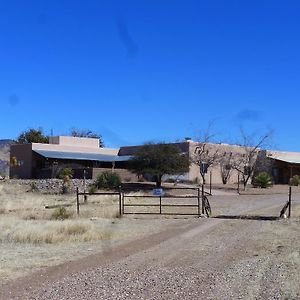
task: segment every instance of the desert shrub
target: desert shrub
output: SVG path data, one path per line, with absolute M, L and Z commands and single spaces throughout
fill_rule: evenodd
M 68 193 L 69 191 L 70 180 L 72 179 L 73 175 L 73 170 L 70 168 L 65 168 L 61 170 L 60 171 L 58 174 L 58 178 L 62 179 L 63 180 L 62 193 L 63 194 Z
M 109 171 L 105 171 L 97 176 L 97 177 L 94 184 L 98 189 L 116 189 L 121 185 L 121 181 L 119 175 L 115 173 L 113 173 Z
M 272 179 L 268 173 L 264 172 L 262 172 L 254 178 L 253 185 L 257 187 L 264 188 L 266 188 L 272 186 Z
M 70 168 L 65 168 L 61 170 L 60 170 L 58 174 L 58 178 L 61 179 L 63 179 L 65 181 L 69 181 L 73 176 L 73 170 Z
M 33 192 L 37 192 L 38 190 L 37 184 L 35 182 L 31 182 L 30 185 L 30 191 Z
M 290 179 L 290 185 L 293 186 L 298 186 L 300 183 L 300 177 L 299 175 L 295 175 L 291 178 Z
M 65 207 L 59 207 L 55 209 L 51 216 L 51 219 L 56 220 L 63 220 L 67 219 L 71 217 L 71 213 L 67 211 Z

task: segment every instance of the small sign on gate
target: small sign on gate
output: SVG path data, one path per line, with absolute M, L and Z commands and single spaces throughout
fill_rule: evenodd
M 153 195 L 158 196 L 163 196 L 164 192 L 162 188 L 155 188 L 157 189 L 153 189 Z

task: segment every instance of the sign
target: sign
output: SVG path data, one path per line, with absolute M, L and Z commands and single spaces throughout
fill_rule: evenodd
M 155 188 L 157 189 L 153 189 L 153 195 L 158 196 L 163 196 L 164 192 L 162 188 Z

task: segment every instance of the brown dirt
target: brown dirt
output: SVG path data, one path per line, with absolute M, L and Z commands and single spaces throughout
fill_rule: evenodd
M 287 197 L 279 195 L 243 196 L 220 196 L 210 198 L 214 214 L 221 217 L 208 219 L 202 218 L 179 219 L 163 231 L 129 243 L 112 247 L 101 253 L 76 261 L 49 268 L 18 280 L 2 285 L 0 294 L 2 299 L 300 299 L 300 235 L 299 230 L 300 220 L 299 216 L 300 195 L 294 195 L 293 200 L 294 217 L 289 220 L 268 220 L 267 216 L 277 216 Z M 242 214 L 245 219 L 237 219 Z M 254 216 L 262 217 L 255 220 Z

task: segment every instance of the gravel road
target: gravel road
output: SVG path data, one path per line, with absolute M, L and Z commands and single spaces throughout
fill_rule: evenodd
M 3 286 L 0 293 L 1 299 L 168 299 L 300 299 L 300 236 L 299 232 L 300 218 L 288 220 L 269 220 L 265 218 L 256 221 L 251 218 L 237 219 L 236 214 L 266 216 L 277 215 L 285 200 L 280 196 L 270 196 L 240 197 L 232 206 L 232 197 L 216 196 L 211 199 L 212 206 L 223 201 L 218 207 L 217 214 L 227 215 L 219 218 L 179 219 L 173 227 L 130 243 L 117 246 L 102 253 L 96 254 L 80 260 L 48 269 Z M 294 196 L 294 205 L 300 204 L 300 196 Z

